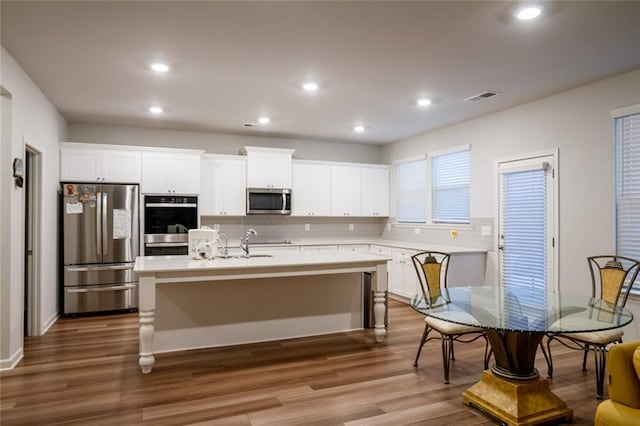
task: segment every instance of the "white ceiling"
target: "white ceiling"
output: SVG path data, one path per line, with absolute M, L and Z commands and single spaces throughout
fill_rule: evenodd
M 15 2 L 1 1 L 1 43 L 70 122 L 90 122 L 190 130 L 374 143 L 385 143 L 537 99 L 567 89 L 640 67 L 640 2 L 547 2 L 543 18 L 533 22 L 515 22 L 512 15 L 516 2 L 473 1 L 469 2 L 184 2 Z M 173 70 L 167 75 L 153 75 L 147 64 L 156 58 L 167 61 Z M 316 95 L 304 94 L 298 84 L 309 78 L 317 80 L 322 87 Z M 498 91 L 500 95 L 476 104 L 461 100 L 487 90 Z M 255 122 L 260 115 L 269 115 L 273 121 L 268 126 L 245 128 L 245 122 Z M 423 110 L 413 104 L 420 95 L 432 98 L 434 104 Z M 152 117 L 147 108 L 157 102 L 167 110 L 161 117 Z M 359 121 L 368 128 L 364 134 L 354 134 L 351 127 Z

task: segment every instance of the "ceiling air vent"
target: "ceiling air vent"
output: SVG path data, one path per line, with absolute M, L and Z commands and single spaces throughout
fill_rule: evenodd
M 469 102 L 478 102 L 495 96 L 499 93 L 490 91 L 486 91 L 484 92 L 467 98 L 463 100 Z

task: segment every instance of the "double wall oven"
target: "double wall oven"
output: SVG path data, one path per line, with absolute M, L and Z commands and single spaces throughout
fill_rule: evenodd
M 188 255 L 188 230 L 198 228 L 198 215 L 197 196 L 153 195 L 154 196 L 145 196 L 144 207 L 144 256 L 168 255 Z

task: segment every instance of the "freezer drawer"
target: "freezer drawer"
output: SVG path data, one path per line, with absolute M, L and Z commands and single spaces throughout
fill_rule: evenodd
M 77 265 L 65 265 L 64 270 L 64 287 L 77 286 L 96 285 L 120 283 L 130 283 L 138 281 L 138 275 L 133 269 L 135 263 L 119 263 L 121 264 Z
M 94 286 L 76 287 L 66 287 L 63 289 L 64 307 L 64 315 L 68 314 L 87 313 L 122 310 L 131 310 L 138 307 L 138 287 L 137 283 L 128 283 L 124 284 Z

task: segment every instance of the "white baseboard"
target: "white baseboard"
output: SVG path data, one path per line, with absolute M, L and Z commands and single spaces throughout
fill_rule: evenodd
M 14 354 L 14 355 L 7 359 L 4 359 L 0 360 L 0 371 L 13 369 L 23 357 L 23 349 L 21 346 Z
M 40 335 L 44 335 L 57 320 L 59 318 L 59 314 L 60 313 L 56 312 L 42 325 Z

